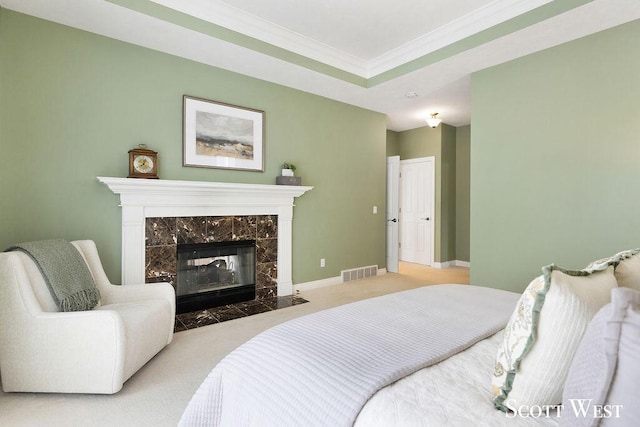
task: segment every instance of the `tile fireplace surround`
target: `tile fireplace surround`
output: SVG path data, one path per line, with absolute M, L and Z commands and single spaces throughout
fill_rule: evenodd
M 249 216 L 179 217 L 146 218 L 145 233 L 145 282 L 151 282 L 162 281 L 176 284 L 177 272 L 177 245 L 247 240 L 256 242 L 256 287 L 257 299 L 277 296 L 277 248 L 278 244 L 277 225 L 277 217 L 270 215 L 252 215 Z
M 314 187 L 255 184 L 246 184 L 188 181 L 134 179 L 130 178 L 97 177 L 98 181 L 107 185 L 112 192 L 120 195 L 120 205 L 122 209 L 122 285 L 155 281 L 148 278 L 162 272 L 156 268 L 147 271 L 148 242 L 157 243 L 158 234 L 152 234 L 153 224 L 163 223 L 190 224 L 190 228 L 205 239 L 215 237 L 207 231 L 207 224 L 211 224 L 212 232 L 220 222 L 241 227 L 249 224 L 259 229 L 264 243 L 270 247 L 266 252 L 277 253 L 277 272 L 271 276 L 262 278 L 262 286 L 272 287 L 274 283 L 268 277 L 277 276 L 277 296 L 288 296 L 293 294 L 292 271 L 292 229 L 294 198 L 302 195 Z M 166 233 L 160 233 L 168 247 L 179 242 L 169 242 Z M 262 269 L 274 268 L 273 261 L 267 261 Z M 152 251 L 154 259 L 161 249 Z M 262 292 L 273 296 L 273 290 Z M 180 238 L 176 227 L 175 239 Z M 273 233 L 278 237 L 273 240 Z M 273 227 L 271 235 L 268 230 Z

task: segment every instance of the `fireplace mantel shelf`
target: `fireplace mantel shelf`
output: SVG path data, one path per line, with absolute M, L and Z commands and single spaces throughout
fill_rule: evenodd
M 119 195 L 122 209 L 122 284 L 145 283 L 145 218 L 162 217 L 218 216 L 249 215 L 278 215 L 278 296 L 291 295 L 293 291 L 292 274 L 292 227 L 294 198 L 302 195 L 313 188 L 309 186 L 296 186 L 169 180 L 155 180 L 109 177 L 97 177 L 98 181 L 105 184 L 114 193 Z
M 309 186 L 296 186 L 257 184 L 227 183 L 195 181 L 143 179 L 108 177 L 97 177 L 98 181 L 107 185 L 112 192 L 120 195 L 122 206 L 129 204 L 134 205 L 181 205 L 185 203 L 210 206 L 229 205 L 240 203 L 244 206 L 257 205 L 288 205 L 293 203 L 293 199 L 314 188 Z

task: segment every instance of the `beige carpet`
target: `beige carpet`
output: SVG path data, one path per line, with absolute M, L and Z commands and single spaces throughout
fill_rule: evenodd
M 0 426 L 175 426 L 193 394 L 216 363 L 232 350 L 258 333 L 284 321 L 323 309 L 363 299 L 431 284 L 446 283 L 469 283 L 468 269 L 462 268 L 434 269 L 401 262 L 400 274 L 390 274 L 307 291 L 300 294 L 308 303 L 222 323 L 176 333 L 173 342 L 126 382 L 122 390 L 114 395 L 77 395 L 21 393 L 0 393 Z

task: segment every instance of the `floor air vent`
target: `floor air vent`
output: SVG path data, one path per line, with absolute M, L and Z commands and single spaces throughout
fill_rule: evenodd
M 378 268 L 377 264 L 372 266 L 369 266 L 357 268 L 356 269 L 344 270 L 341 273 L 343 282 L 346 282 L 376 276 L 377 274 Z

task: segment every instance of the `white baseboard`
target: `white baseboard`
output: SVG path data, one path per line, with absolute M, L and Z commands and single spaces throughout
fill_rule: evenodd
M 300 292 L 304 291 L 339 284 L 344 283 L 341 276 L 336 276 L 334 277 L 296 284 L 293 285 L 293 293 L 296 294 L 299 290 Z M 377 276 L 387 274 L 386 268 L 382 268 L 377 270 Z
M 293 285 L 294 295 L 298 291 L 302 291 L 314 289 L 333 285 L 342 283 L 342 276 L 337 276 L 324 279 L 296 284 Z
M 466 261 L 454 260 L 453 261 L 439 262 L 434 262 L 433 268 L 447 268 L 456 266 L 470 268 L 470 263 Z
M 448 268 L 454 265 L 452 261 L 447 261 L 445 262 L 434 262 L 432 266 L 434 268 L 442 269 L 444 268 Z

